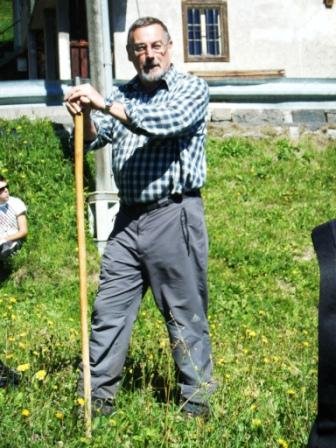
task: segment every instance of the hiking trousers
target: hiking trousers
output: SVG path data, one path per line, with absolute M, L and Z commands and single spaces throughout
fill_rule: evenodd
M 140 214 L 132 213 L 131 207 L 121 207 L 115 221 L 115 225 L 107 243 L 102 259 L 99 288 L 94 305 L 92 316 L 90 343 L 90 361 L 92 396 L 103 399 L 115 397 L 122 377 L 122 372 L 126 358 L 133 324 L 136 318 L 140 303 L 148 287 L 151 287 L 156 304 L 164 317 L 170 340 L 172 352 L 177 370 L 182 399 L 200 403 L 206 402 L 209 394 L 213 392 L 211 350 L 207 317 L 208 300 L 207 277 L 208 241 L 202 199 L 198 197 L 187 197 L 180 201 L 149 212 Z

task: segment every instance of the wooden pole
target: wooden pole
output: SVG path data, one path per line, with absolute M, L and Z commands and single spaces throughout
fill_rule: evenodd
M 86 261 L 85 226 L 84 217 L 84 204 L 83 181 L 83 113 L 75 115 L 74 119 L 75 131 L 74 135 L 75 155 L 75 172 L 76 194 L 77 227 L 78 243 L 79 272 L 80 286 L 80 306 L 81 328 L 82 361 L 83 367 L 84 397 L 84 415 L 86 432 L 86 436 L 91 439 L 91 379 L 90 374 L 89 351 L 88 323 L 87 284 Z

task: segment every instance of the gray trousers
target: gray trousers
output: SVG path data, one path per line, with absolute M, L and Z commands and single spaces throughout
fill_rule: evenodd
M 114 397 L 122 377 L 122 372 L 128 350 L 132 327 L 142 298 L 149 286 L 152 290 L 156 304 L 164 317 L 168 331 L 174 359 L 179 375 L 179 384 L 183 399 L 199 403 L 206 402 L 209 394 L 216 388 L 212 380 L 212 365 L 207 316 L 208 299 L 207 286 L 207 271 L 208 243 L 202 199 L 198 197 L 188 197 L 180 203 L 175 203 L 139 216 L 126 213 L 122 206 L 116 218 L 114 229 L 111 234 L 103 256 L 100 277 L 100 284 L 92 315 L 90 343 L 90 361 L 92 396 L 104 399 Z M 78 391 L 82 391 L 83 380 L 81 375 Z

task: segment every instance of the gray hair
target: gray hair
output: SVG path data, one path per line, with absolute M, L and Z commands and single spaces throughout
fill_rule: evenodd
M 148 17 L 143 17 L 136 20 L 130 27 L 128 31 L 127 42 L 127 47 L 129 47 L 131 43 L 132 37 L 133 32 L 138 28 L 144 27 L 152 25 L 157 24 L 161 26 L 166 36 L 167 40 L 167 42 L 171 40 L 171 38 L 167 27 L 162 21 L 158 19 L 153 17 L 147 16 Z

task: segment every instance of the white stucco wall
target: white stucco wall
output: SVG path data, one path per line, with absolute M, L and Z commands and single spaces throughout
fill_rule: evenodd
M 322 0 L 254 0 L 250 2 L 243 0 L 227 0 L 228 10 L 230 62 L 206 63 L 184 63 L 183 46 L 181 0 L 130 0 L 125 3 L 126 9 L 126 21 L 117 14 L 113 14 L 114 27 L 118 29 L 114 34 L 115 50 L 115 76 L 119 79 L 129 79 L 135 74 L 134 69 L 127 59 L 125 49 L 126 35 L 129 25 L 140 16 L 150 15 L 158 17 L 167 24 L 174 42 L 174 64 L 185 70 L 251 70 L 284 69 L 287 77 L 336 77 L 336 2 L 331 10 L 325 7 Z M 120 20 L 124 22 L 120 28 Z

